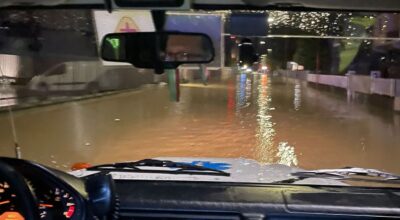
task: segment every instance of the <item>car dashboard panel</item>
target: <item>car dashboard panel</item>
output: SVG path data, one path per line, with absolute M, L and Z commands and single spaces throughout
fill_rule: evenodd
M 27 161 L 21 160 L 1 158 L 1 161 L 6 162 L 22 175 L 33 195 L 40 219 L 66 219 L 79 220 L 84 219 L 159 220 L 263 220 L 300 219 L 343 219 L 400 218 L 400 188 L 371 188 L 340 186 L 318 186 L 239 183 L 215 182 L 164 181 L 128 180 L 112 180 L 110 175 L 103 173 L 94 174 L 80 178 Z M 7 196 L 2 191 L 11 192 L 12 186 L 0 181 L 0 198 Z M 0 202 L 8 210 L 18 212 L 18 206 L 11 207 Z M 104 218 L 94 218 L 95 213 L 103 213 Z M 104 196 L 101 192 L 112 192 L 109 197 Z M 108 197 L 115 202 L 106 202 Z M 108 177 L 111 182 L 107 182 L 104 177 Z M 102 200 L 103 202 L 92 202 Z
M 249 184 L 195 182 L 197 183 L 144 181 L 116 181 L 116 188 L 120 202 L 119 215 L 123 220 L 138 219 L 161 219 L 165 220 L 176 219 L 202 219 L 206 220 L 213 219 L 311 219 L 348 219 L 388 217 L 395 217 L 400 218 L 400 189 L 379 189 L 355 187 L 311 186 L 287 185 Z
M 17 172 L 21 174 L 34 197 L 40 219 L 48 220 L 52 219 L 67 220 L 77 220 L 84 219 L 85 214 L 84 210 L 85 202 L 82 198 L 86 197 L 83 181 L 62 172 L 49 169 L 45 167 L 23 160 L 5 159 L 7 163 L 13 167 Z

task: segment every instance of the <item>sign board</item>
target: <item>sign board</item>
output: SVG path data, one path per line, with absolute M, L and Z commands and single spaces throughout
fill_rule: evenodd
M 263 13 L 253 13 L 237 12 L 233 12 L 230 17 L 230 18 L 226 24 L 227 32 L 232 35 L 251 36 L 263 36 L 268 35 L 268 15 Z
M 155 31 L 155 29 L 152 17 L 150 11 L 141 11 L 137 10 L 133 11 L 116 11 L 112 13 L 106 11 L 100 10 L 98 11 L 94 11 L 93 16 L 94 16 L 97 38 L 97 43 L 99 47 L 103 38 L 106 34 L 120 32 L 151 32 Z M 119 65 L 120 67 L 121 63 L 113 62 L 107 62 L 103 61 L 103 65 Z

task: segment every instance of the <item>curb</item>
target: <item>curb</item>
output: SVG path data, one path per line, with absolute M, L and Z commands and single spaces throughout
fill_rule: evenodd
M 96 94 L 88 95 L 77 96 L 63 97 L 58 98 L 54 100 L 46 101 L 40 101 L 24 103 L 11 106 L 0 107 L 0 114 L 7 113 L 10 107 L 12 111 L 17 111 L 29 109 L 31 108 L 42 107 L 59 104 L 75 101 L 79 101 L 96 98 L 102 97 L 119 94 L 138 90 L 141 88 L 134 88 L 132 89 L 128 89 L 116 91 L 106 92 Z

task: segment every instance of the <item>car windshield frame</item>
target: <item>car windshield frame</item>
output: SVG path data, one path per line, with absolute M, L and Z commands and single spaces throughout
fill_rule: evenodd
M 238 134 L 224 134 L 233 140 L 238 136 L 246 147 L 251 143 L 259 148 L 243 153 L 216 153 L 215 156 L 240 158 L 244 155 L 263 164 L 280 164 L 297 167 L 304 162 L 302 153 L 309 151 L 304 145 L 312 143 L 309 139 L 299 144 L 286 135 L 280 125 L 287 123 L 280 114 L 301 112 L 297 119 L 307 124 L 304 118 L 311 117 L 312 96 L 334 109 L 332 120 L 348 117 L 359 124 L 358 115 L 394 132 L 399 127 L 393 122 L 386 124 L 385 119 L 398 120 L 392 111 L 397 102 L 396 84 L 400 78 L 397 45 L 400 40 L 399 24 L 391 34 L 389 22 L 400 20 L 396 13 L 314 11 L 278 10 L 184 11 L 167 11 L 166 27 L 176 31 L 186 31 L 191 28 L 188 24 L 194 24 L 197 31 L 210 35 L 215 46 L 217 59 L 206 65 L 185 65 L 179 71 L 167 70 L 163 76 L 154 75 L 152 69 L 139 70 L 128 64 L 108 63 L 99 59 L 99 43 L 106 32 L 117 31 L 127 28 L 155 31 L 154 18 L 149 11 L 137 10 L 142 14 L 126 19 L 126 13 L 117 10 L 109 15 L 105 10 L 79 9 L 24 9 L 18 7 L 0 9 L 4 19 L 0 25 L 0 40 L 5 40 L 4 47 L 0 48 L 0 58 L 12 63 L 11 67 L 1 63 L 2 77 L 15 78 L 16 82 L 0 85 L 2 90 L 15 96 L 0 98 L 6 102 L 1 120 L 7 123 L 3 128 L 9 135 L 2 143 L 8 146 L 6 154 L 13 155 L 17 149 L 30 159 L 36 159 L 54 167 L 67 170 L 74 164 L 63 155 L 73 155 L 78 160 L 90 160 L 90 153 L 98 152 L 95 147 L 101 145 L 104 151 L 101 159 L 93 160 L 89 163 L 107 163 L 105 151 L 114 152 L 102 145 L 113 140 L 111 128 L 117 130 L 123 146 L 126 142 L 134 143 L 122 128 L 137 129 L 139 135 L 151 140 L 141 129 L 164 135 L 170 123 L 176 133 L 169 135 L 169 143 L 162 145 L 171 147 L 182 133 L 193 139 L 196 134 L 217 138 L 203 131 L 214 127 L 206 127 L 202 130 L 194 130 L 182 122 L 198 124 L 200 114 L 211 110 L 204 109 L 187 118 L 183 115 L 194 108 L 202 109 L 201 104 L 191 103 L 192 95 L 202 102 L 208 101 L 207 96 L 219 96 L 219 92 L 203 93 L 195 91 L 207 89 L 227 91 L 220 98 L 226 112 L 214 107 L 219 117 L 210 114 L 203 116 L 203 120 L 211 125 L 214 120 L 226 117 L 226 121 L 219 121 L 221 132 L 227 127 L 233 131 L 248 132 L 252 138 L 247 140 Z M 147 86 L 155 86 L 153 93 L 164 91 L 162 106 L 142 104 L 134 111 L 147 120 L 140 121 L 137 125 L 129 125 L 121 115 L 131 122 L 137 119 L 128 112 L 108 106 L 110 113 L 99 108 L 85 109 L 89 102 L 114 97 L 122 98 L 124 93 L 151 93 L 149 89 L 140 90 Z M 365 152 L 366 146 L 379 140 L 389 144 L 389 149 L 396 152 L 389 138 L 365 137 L 364 132 L 357 132 L 357 141 L 347 140 L 346 146 L 356 143 L 361 150 L 345 151 L 360 159 L 355 161 L 348 155 L 344 156 L 350 161 L 359 164 L 343 164 L 338 158 L 331 163 L 318 159 L 319 164 L 313 164 L 308 155 L 306 169 L 324 168 L 331 165 L 364 167 L 369 164 L 364 158 L 372 159 L 372 152 Z M 24 126 L 27 120 L 34 125 L 40 119 L 27 119 L 24 113 L 35 114 L 48 107 L 49 115 L 55 114 L 62 127 L 46 121 L 54 130 L 37 127 Z M 354 110 L 351 99 L 369 100 L 363 94 L 381 97 L 384 107 L 389 105 L 388 97 L 395 102 L 389 113 L 363 106 Z M 245 38 L 249 39 L 256 52 L 252 56 L 254 63 L 240 64 L 241 54 L 236 50 Z M 272 97 L 279 96 L 279 92 L 271 89 L 274 83 L 290 89 L 290 110 L 274 111 L 284 109 L 286 104 L 271 101 Z M 377 159 L 370 165 L 378 167 L 365 167 L 396 173 L 398 168 L 391 162 L 393 157 L 388 151 L 378 154 L 388 159 L 386 167 Z M 112 28 L 100 31 L 101 24 L 96 19 L 102 16 L 119 16 Z M 236 27 L 247 22 L 249 17 L 267 29 L 254 31 Z M 64 132 L 72 139 L 66 144 L 61 144 L 62 152 L 56 152 L 52 147 L 62 135 L 56 132 Z M 193 156 L 180 150 L 167 155 L 148 152 L 141 159 L 182 155 L 188 157 Z M 35 154 L 26 146 L 35 141 L 35 146 L 46 145 L 43 149 L 52 152 L 47 156 Z M 217 79 L 224 83 L 214 81 L 211 71 L 234 73 L 225 79 L 221 76 Z M 367 82 L 354 90 L 349 85 L 358 77 Z M 27 129 L 35 128 L 50 134 L 34 133 L 40 140 L 30 137 Z M 196 149 L 194 156 L 212 157 L 212 148 L 208 155 L 200 149 Z M 134 71 L 135 80 L 123 78 L 125 70 Z M 334 143 L 343 143 L 336 139 L 351 139 L 340 131 L 341 137 L 332 137 Z M 327 101 L 332 94 L 341 94 L 341 100 Z M 313 93 L 315 89 L 329 90 L 326 96 Z M 149 129 L 159 121 L 164 130 Z M 229 145 L 229 140 L 215 142 L 220 147 Z M 136 98 L 144 103 L 153 97 L 143 94 L 144 98 Z M 96 117 L 104 124 L 98 127 L 92 117 Z M 150 147 L 148 140 L 139 140 L 140 144 Z M 65 73 L 53 74 L 62 65 Z M 364 71 L 366 61 L 371 61 L 370 69 Z M 84 63 L 97 61 L 96 68 Z M 63 112 L 61 105 L 66 105 L 66 115 L 60 116 Z M 121 87 L 116 89 L 111 87 L 117 81 Z M 347 115 L 343 112 L 352 110 L 358 113 Z M 198 145 L 204 147 L 204 141 L 196 140 Z M 121 153 L 117 153 L 119 159 L 127 159 Z M 274 82 L 274 77 L 281 77 L 282 81 Z M 322 104 L 318 108 L 330 113 Z M 333 107 L 342 104 L 347 102 L 347 107 Z M 212 28 L 204 28 L 204 23 L 208 23 Z M 14 50 L 15 59 L 8 56 Z M 353 129 L 365 129 L 360 124 Z M 307 101 L 300 102 L 303 96 L 307 96 Z M 72 23 L 72 15 L 79 15 Z M 394 133 L 383 137 L 397 137 Z M 145 26 L 139 22 L 148 19 Z M 348 60 L 343 64 L 337 58 Z M 237 127 L 228 127 L 232 121 Z M 338 129 L 340 124 L 331 121 Z M 311 132 L 304 135 L 311 139 Z M 41 78 L 57 78 L 53 81 Z M 55 96 L 46 97 L 52 91 Z M 175 120 L 169 122 L 166 115 Z M 76 149 L 65 147 L 72 144 Z M 158 112 L 151 109 L 164 108 Z M 373 118 L 376 111 L 379 119 Z M 60 13 L 59 19 L 53 13 Z M 106 72 L 114 73 L 104 77 Z M 39 117 L 43 122 L 45 114 Z M 254 21 L 253 30 L 258 25 Z M 85 122 L 94 127 L 86 127 Z M 270 158 L 265 158 L 269 150 Z M 189 74 L 197 75 L 190 79 Z M 330 140 L 328 134 L 321 132 Z M 299 151 L 297 144 L 303 146 Z M 326 113 L 318 120 L 330 114 Z

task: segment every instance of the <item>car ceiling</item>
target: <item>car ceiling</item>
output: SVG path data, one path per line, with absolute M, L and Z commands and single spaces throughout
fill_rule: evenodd
M 184 0 L 185 2 L 184 7 L 167 8 L 153 7 L 144 9 L 164 10 L 179 9 L 187 10 L 192 8 L 197 9 L 261 9 L 272 9 L 291 10 L 295 9 L 322 10 L 340 10 L 363 11 L 377 11 L 400 12 L 400 7 L 399 0 L 318 0 Z M 115 0 L 0 0 L 0 7 L 39 7 L 37 6 L 52 7 L 87 7 L 100 8 L 104 6 L 106 2 Z M 133 6 L 126 9 L 138 9 Z M 166 0 L 158 0 L 162 2 Z

